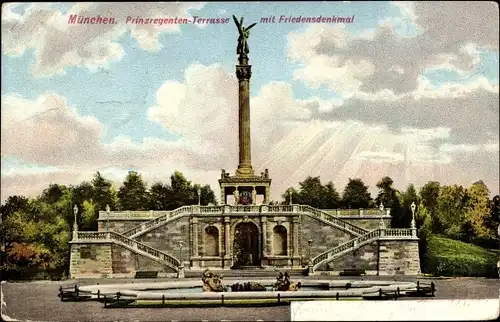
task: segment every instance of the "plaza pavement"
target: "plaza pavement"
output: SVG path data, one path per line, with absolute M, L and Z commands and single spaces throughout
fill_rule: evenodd
M 223 307 L 201 308 L 136 308 L 108 309 L 104 308 L 102 303 L 92 301 L 88 302 L 61 302 L 57 294 L 60 286 L 81 285 L 126 283 L 151 282 L 151 280 L 117 279 L 91 279 L 85 280 L 18 282 L 2 282 L 1 286 L 2 306 L 2 316 L 4 320 L 33 321 L 173 321 L 260 321 L 290 321 L 290 306 L 254 307 Z M 419 280 L 428 282 L 433 281 L 436 285 L 436 299 L 499 299 L 499 279 L 473 278 L 449 278 L 445 279 L 404 276 L 394 277 L 349 277 L 327 276 L 314 276 L 312 277 L 301 277 L 302 280 L 308 279 L 379 280 L 414 281 Z M 172 279 L 156 279 L 156 281 L 167 281 Z M 411 300 L 411 298 L 401 298 L 398 300 Z

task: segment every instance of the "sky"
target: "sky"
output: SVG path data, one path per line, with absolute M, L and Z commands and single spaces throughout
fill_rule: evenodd
M 2 5 L 1 182 L 1 201 L 12 195 L 36 196 L 51 183 L 72 185 L 91 180 L 97 170 L 118 187 L 130 170 L 138 171 L 149 185 L 159 181 L 167 183 L 174 170 L 182 171 L 192 182 L 210 185 L 217 193 L 221 168 L 233 174 L 238 164 L 238 85 L 235 72 L 238 31 L 230 16 L 244 17 L 245 26 L 255 22 L 248 40 L 252 70 L 250 89 L 252 163 L 257 174 L 267 168 L 272 182 L 271 199 L 278 200 L 288 186 L 295 186 L 308 176 L 320 176 L 322 182 L 332 181 L 340 192 L 350 178 L 361 178 L 375 197 L 377 180 L 390 175 L 396 188 L 402 190 L 412 183 L 418 187 L 430 181 L 467 186 L 482 179 L 493 195 L 499 193 L 499 27 L 498 4 L 491 2 L 340 2 L 251 2 L 194 3 L 190 2 L 142 3 L 11 3 Z M 127 15 L 133 18 L 221 18 L 226 24 L 126 24 Z M 351 23 L 279 23 L 280 17 L 355 17 Z M 115 24 L 69 24 L 69 16 L 75 14 L 82 17 L 114 17 Z M 273 16 L 276 22 L 266 23 L 260 19 Z

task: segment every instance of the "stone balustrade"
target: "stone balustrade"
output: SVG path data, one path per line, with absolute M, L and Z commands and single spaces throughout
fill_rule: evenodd
M 172 211 L 112 211 L 108 212 L 104 211 L 99 211 L 99 220 L 141 219 L 147 220 L 169 215 L 175 216 L 180 213 L 223 214 L 224 213 L 239 213 L 246 212 L 259 213 L 263 212 L 284 213 L 297 213 L 304 212 L 304 207 L 316 208 L 304 205 L 240 205 L 202 206 L 195 205 L 191 206 L 184 206 Z M 353 216 L 386 216 L 390 215 L 390 209 L 384 209 L 383 215 L 379 209 L 373 209 L 316 209 L 327 214 L 340 217 L 344 216 L 348 217 Z
M 310 264 L 313 271 L 338 257 L 345 252 L 353 251 L 368 243 L 381 239 L 416 239 L 415 229 L 407 228 L 400 229 L 390 228 L 388 229 L 378 229 L 367 232 L 367 233 L 350 240 L 335 247 L 320 254 L 312 259 Z

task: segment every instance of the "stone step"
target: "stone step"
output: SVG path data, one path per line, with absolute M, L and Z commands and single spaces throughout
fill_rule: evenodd
M 299 269 L 282 269 L 278 270 L 270 269 L 264 269 L 259 269 L 252 270 L 246 269 L 236 269 L 226 270 L 210 269 L 211 272 L 217 275 L 222 275 L 226 277 L 277 277 L 281 271 L 283 273 L 288 272 L 292 276 L 304 276 L 304 272 L 308 269 L 307 268 Z M 200 277 L 203 271 L 185 271 L 185 277 Z

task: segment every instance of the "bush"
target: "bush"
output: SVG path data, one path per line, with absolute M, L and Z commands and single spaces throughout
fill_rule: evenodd
M 475 245 L 442 237 L 432 236 L 427 240 L 427 251 L 424 257 L 423 272 L 441 276 L 465 276 L 488 277 L 498 277 L 498 273 L 496 267 L 499 257 L 497 253 L 487 250 Z

